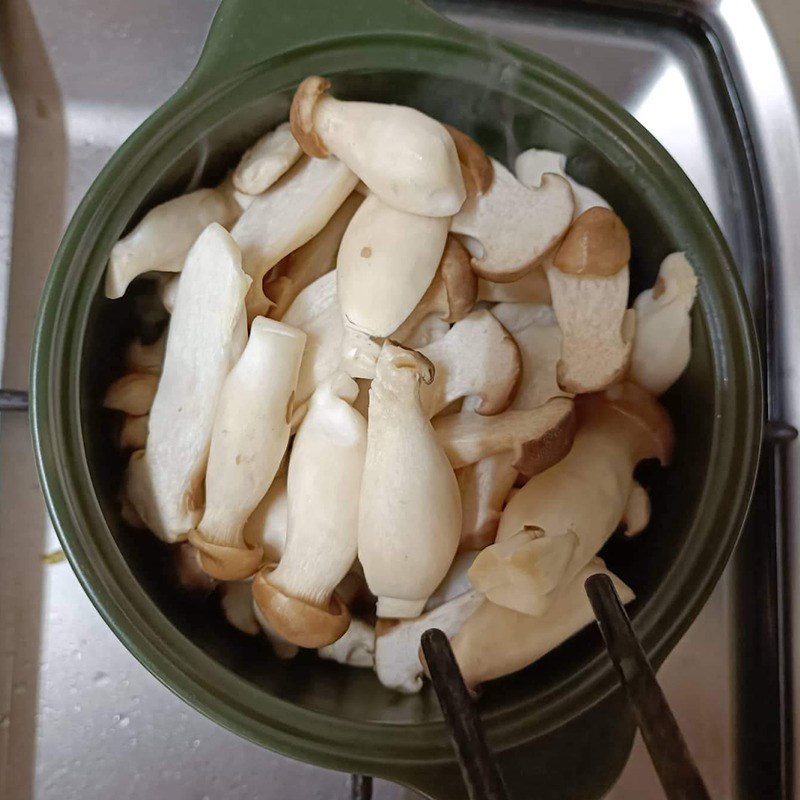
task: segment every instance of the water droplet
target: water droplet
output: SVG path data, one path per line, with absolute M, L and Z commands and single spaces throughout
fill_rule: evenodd
M 199 747 L 201 743 L 200 739 L 194 739 L 192 743 L 192 747 L 196 749 L 197 748 Z
M 123 728 L 127 728 L 130 724 L 130 720 L 128 716 L 122 716 L 122 717 L 119 722 L 119 727 Z
M 94 685 L 100 687 L 104 687 L 109 685 L 110 681 L 108 674 L 102 671 L 97 671 L 94 675 L 92 679 Z

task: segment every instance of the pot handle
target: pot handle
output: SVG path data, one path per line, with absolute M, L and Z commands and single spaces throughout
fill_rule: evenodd
M 416 34 L 441 36 L 464 43 L 477 42 L 476 34 L 440 16 L 419 0 L 302 0 L 289 4 L 282 0 L 223 0 L 213 21 L 198 63 L 189 82 L 211 86 L 265 61 L 301 47 L 320 46 L 337 39 L 392 34 Z

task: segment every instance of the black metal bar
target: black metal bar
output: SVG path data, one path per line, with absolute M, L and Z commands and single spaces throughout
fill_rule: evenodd
M 19 390 L 12 390 L 0 389 L 0 411 L 27 411 L 29 406 L 28 397 L 28 392 Z
M 350 779 L 350 796 L 351 800 L 372 800 L 373 792 L 373 780 L 371 776 L 359 774 L 351 774 Z
M 433 628 L 423 632 L 421 639 L 422 648 L 430 676 L 446 722 L 469 797 L 473 800 L 508 800 L 508 795 L 504 786 L 496 763 L 486 742 L 481 722 L 474 702 L 467 689 L 446 635 L 441 630 Z
M 665 792 L 669 800 L 710 800 L 709 794 L 689 752 L 679 728 L 612 582 L 607 575 L 597 574 L 586 579 L 585 587 L 609 654 L 629 699 L 644 741 Z

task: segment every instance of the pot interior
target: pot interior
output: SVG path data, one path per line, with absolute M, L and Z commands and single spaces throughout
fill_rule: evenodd
M 201 601 L 186 597 L 172 582 L 168 549 L 149 533 L 127 527 L 120 519 L 117 501 L 125 460 L 114 447 L 119 415 L 102 410 L 104 388 L 121 373 L 125 345 L 135 335 L 153 336 L 158 319 L 143 329 L 140 319 L 141 309 L 152 306 L 153 284 L 143 281 L 117 302 L 105 299 L 99 282 L 88 320 L 80 361 L 82 432 L 91 479 L 110 531 L 131 572 L 157 608 L 174 626 L 174 636 L 187 637 L 215 660 L 256 687 L 265 696 L 272 695 L 315 712 L 362 721 L 417 723 L 441 719 L 430 686 L 417 696 L 403 697 L 383 688 L 372 673 L 321 661 L 309 652 L 288 663 L 275 658 L 265 640 L 242 635 L 224 621 L 217 596 Z M 631 297 L 653 284 L 661 260 L 672 251 L 686 249 L 658 200 L 658 187 L 641 188 L 635 171 L 611 160 L 565 123 L 527 101 L 471 82 L 398 71 L 337 75 L 333 79 L 336 96 L 408 104 L 469 133 L 494 157 L 511 168 L 518 152 L 533 146 L 567 153 L 569 174 L 604 195 L 628 226 L 632 240 Z M 711 345 L 715 314 L 703 292 L 693 314 L 693 350 L 689 369 L 663 399 L 674 419 L 677 445 L 674 464 L 665 471 L 647 464 L 639 468 L 641 482 L 651 491 L 652 521 L 645 533 L 631 540 L 615 535 L 601 553 L 610 568 L 634 589 L 638 600 L 629 608 L 634 618 L 659 599 L 654 595 L 689 546 L 706 481 L 715 430 L 714 420 L 717 397 L 728 368 Z M 191 189 L 218 183 L 251 141 L 287 117 L 291 92 L 262 96 L 251 86 L 233 111 L 220 114 L 212 125 L 186 138 L 170 165 L 143 198 L 134 217 L 120 222 L 128 230 L 152 205 Z M 599 636 L 592 626 L 526 670 L 487 685 L 481 703 L 486 716 L 557 694 L 576 673 L 590 670 L 601 649 Z M 703 277 L 704 262 L 689 249 L 689 255 Z

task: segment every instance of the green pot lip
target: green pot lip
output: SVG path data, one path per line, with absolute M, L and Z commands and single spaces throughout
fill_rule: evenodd
M 108 529 L 92 545 L 109 549 L 119 563 L 92 563 L 77 522 L 82 519 L 76 475 L 84 476 L 92 487 L 82 443 L 70 454 L 64 424 L 80 419 L 80 398 L 77 392 L 81 346 L 89 307 L 72 309 L 76 340 L 69 352 L 74 374 L 65 381 L 63 396 L 50 397 L 50 382 L 59 367 L 53 364 L 54 336 L 68 324 L 63 312 L 77 288 L 64 284 L 82 249 L 86 255 L 97 246 L 94 233 L 108 213 L 100 210 L 105 203 L 116 208 L 121 192 L 112 186 L 155 153 L 216 98 L 255 74 L 264 72 L 275 59 L 269 59 L 205 90 L 193 78 L 131 135 L 100 173 L 75 213 L 57 253 L 44 290 L 35 331 L 31 369 L 31 422 L 36 462 L 48 509 L 67 557 L 93 604 L 121 641 L 151 673 L 193 707 L 242 736 L 284 754 L 324 766 L 392 777 L 393 772 L 452 763 L 453 759 L 442 722 L 404 724 L 356 721 L 306 709 L 273 696 L 260 695 L 257 709 L 245 700 L 255 689 L 249 682 L 229 672 L 182 635 L 151 601 L 127 569 Z M 725 295 L 726 314 L 703 302 L 705 323 L 736 336 L 740 352 L 728 354 L 723 341 L 712 341 L 716 359 L 729 356 L 736 366 L 736 387 L 715 390 L 716 405 L 733 403 L 737 426 L 737 457 L 744 468 L 728 478 L 711 493 L 708 480 L 695 525 L 725 505 L 727 524 L 718 528 L 719 537 L 699 579 L 687 587 L 669 579 L 680 572 L 677 564 L 635 618 L 649 656 L 659 664 L 696 615 L 724 567 L 740 531 L 753 491 L 761 441 L 763 400 L 755 330 L 739 276 L 716 223 L 692 184 L 658 142 L 621 108 L 548 59 L 513 46 L 503 46 L 521 68 L 512 94 L 521 98 L 546 91 L 557 98 L 547 113 L 573 129 L 564 116 L 575 115 L 590 124 L 578 133 L 597 148 L 596 135 L 627 151 L 632 161 L 658 177 L 659 194 L 678 196 L 705 229 L 704 245 L 711 254 L 706 260 L 722 266 L 713 285 L 704 285 L 700 296 L 705 301 L 714 293 Z M 557 686 L 535 708 L 531 700 L 484 715 L 491 744 L 500 749 L 516 746 L 565 722 L 607 697 L 617 686 L 612 666 L 599 654 Z M 371 71 L 414 70 L 408 62 L 388 63 L 385 48 L 395 44 L 484 62 L 490 55 L 486 47 L 443 36 L 392 34 L 334 38 L 319 45 L 288 50 L 280 56 L 280 63 L 297 65 L 357 46 L 361 62 L 375 50 Z M 710 470 L 720 456 L 721 421 L 716 417 Z M 91 491 L 92 512 L 102 517 L 97 498 Z M 435 73 L 443 77 L 460 78 L 454 68 Z M 114 571 L 128 574 L 125 583 L 114 580 Z M 329 69 L 328 75 L 343 74 L 351 69 Z M 83 273 L 80 281 L 99 281 Z M 667 619 L 664 609 L 677 610 Z

